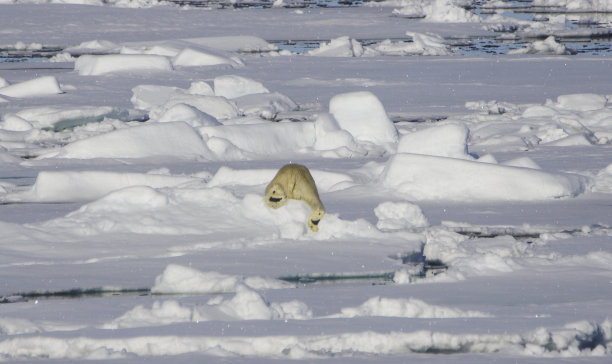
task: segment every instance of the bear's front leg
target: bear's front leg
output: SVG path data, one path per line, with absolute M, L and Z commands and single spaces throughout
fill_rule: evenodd
M 317 232 L 318 230 L 318 225 L 323 216 L 324 216 L 325 212 L 323 209 L 317 209 L 313 210 L 308 220 L 308 225 L 309 227 L 312 232 Z
M 265 201 L 267 204 L 269 206 L 276 209 L 283 206 L 286 202 L 287 196 L 283 188 L 279 184 L 273 183 L 268 186 L 266 190 L 266 194 Z

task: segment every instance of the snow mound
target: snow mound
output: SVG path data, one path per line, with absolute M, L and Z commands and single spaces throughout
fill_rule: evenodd
M 260 277 L 246 277 L 222 274 L 217 272 L 202 272 L 192 268 L 172 264 L 167 266 L 163 273 L 157 277 L 151 291 L 155 293 L 196 293 L 200 294 L 219 293 L 227 293 L 236 292 L 239 286 L 244 285 L 256 290 L 265 289 L 277 289 L 290 288 L 294 287 L 292 284 L 282 281 Z
M 85 159 L 100 158 L 126 158 L 169 157 L 188 159 L 200 158 L 209 159 L 213 158 L 211 151 L 206 147 L 198 133 L 190 126 L 182 122 L 170 122 L 168 123 L 150 123 L 117 130 L 107 133 L 76 141 L 65 146 L 57 151 L 42 156 L 39 158 L 48 158 L 52 157 L 59 158 Z
M 138 85 L 132 89 L 132 96 L 130 100 L 134 106 L 134 107 L 145 110 L 149 110 L 156 106 L 164 104 L 177 95 L 182 95 L 185 93 L 183 89 L 177 87 L 157 85 Z
M 361 305 L 357 307 L 342 308 L 340 317 L 353 318 L 353 317 L 370 316 L 417 318 L 454 318 L 477 317 L 493 317 L 489 314 L 476 311 L 465 311 L 453 308 L 443 306 L 431 305 L 421 300 L 413 298 L 403 299 L 398 299 L 379 297 L 372 297 Z
M 99 56 L 89 55 L 84 55 L 78 58 L 75 63 L 75 71 L 82 76 L 94 76 L 103 75 L 111 73 L 124 72 L 141 72 L 154 71 L 158 72 L 173 71 L 173 66 L 169 59 L 163 56 L 153 55 L 128 55 L 121 54 L 117 55 L 103 55 Z
M 222 166 L 217 171 L 207 184 L 208 187 L 230 186 L 241 185 L 253 185 L 251 186 L 263 185 L 269 183 L 276 173 L 276 170 L 270 169 L 246 169 L 240 170 Z
M 214 79 L 214 91 L 216 96 L 220 96 L 232 99 L 251 94 L 269 93 L 268 89 L 264 87 L 261 83 L 249 78 L 233 75 L 226 75 L 222 76 L 219 76 Z
M 476 334 L 463 332 L 456 334 L 430 330 L 377 332 L 371 330 L 367 331 L 313 334 L 257 335 L 203 335 L 199 336 L 155 335 L 148 333 L 126 337 L 100 338 L 84 336 L 68 336 L 28 335 L 11 338 L 3 354 L 9 360 L 26 360 L 36 356 L 57 360 L 70 360 L 75 358 L 96 359 L 125 359 L 133 362 L 135 357 L 143 357 L 147 360 L 167 360 L 168 355 L 205 355 L 221 361 L 229 357 L 252 358 L 269 360 L 329 360 L 330 355 L 341 360 L 354 361 L 356 355 L 371 357 L 398 357 L 410 354 L 421 355 L 425 353 L 460 353 L 470 356 L 483 356 L 502 352 L 511 355 L 537 358 L 542 356 L 575 358 L 580 355 L 606 358 L 605 346 L 609 345 L 612 325 L 609 319 L 601 323 L 582 321 L 570 323 L 559 328 L 549 329 L 542 327 L 522 334 L 508 333 L 494 333 Z M 189 313 L 196 313 L 196 309 L 171 301 L 155 303 L 151 309 L 139 305 L 124 318 L 139 317 L 143 319 L 131 321 L 139 326 L 146 326 L 161 315 L 153 315 L 161 310 L 172 313 L 161 317 L 177 316 L 188 322 L 196 321 L 186 317 Z M 294 309 L 306 308 L 298 300 L 276 305 L 272 303 L 269 308 L 293 308 L 293 315 L 301 313 Z M 593 349 L 583 346 L 595 337 L 601 338 L 602 344 Z M 109 329 L 121 328 L 122 321 L 118 320 L 102 327 Z M 213 311 L 215 307 L 212 302 L 208 304 Z M 166 323 L 173 322 L 171 318 Z
M 592 144 L 590 140 L 583 134 L 577 134 L 575 135 L 571 135 L 564 138 L 558 139 L 551 142 L 545 143 L 548 146 L 568 147 L 575 146 L 591 146 Z
M 448 124 L 446 125 L 430 127 L 416 132 L 402 135 L 398 144 L 397 153 L 406 153 L 427 155 L 444 157 L 473 160 L 473 157 L 468 154 L 468 148 L 467 143 L 469 136 L 469 129 L 463 124 Z
M 347 131 L 342 129 L 332 114 L 323 113 L 318 115 L 314 123 L 315 129 L 315 143 L 314 148 L 317 150 L 325 150 L 329 151 L 334 150 L 342 150 L 346 156 L 351 156 L 353 150 L 357 149 L 357 145 L 352 135 Z
M 612 163 L 605 168 L 600 171 L 595 178 L 594 184 L 592 189 L 595 192 L 612 193 Z
M 451 55 L 452 53 L 449 46 L 444 43 L 444 39 L 440 36 L 436 34 L 431 33 L 425 34 L 413 32 L 409 32 L 405 33 L 412 38 L 413 42 L 411 49 L 411 53 L 420 55 L 429 56 L 438 56 Z
M 428 220 L 423 214 L 419 206 L 408 202 L 383 202 L 374 209 L 374 212 L 378 220 L 376 227 L 381 230 L 389 230 L 404 229 L 421 228 L 429 226 Z
M 207 82 L 203 81 L 193 81 L 187 91 L 190 94 L 197 95 L 210 96 L 214 96 L 214 91 L 213 89 Z
M 0 95 L 16 98 L 29 98 L 60 94 L 64 93 L 57 80 L 54 76 L 45 76 L 9 85 L 0 88 Z
M 561 109 L 567 110 L 580 111 L 593 111 L 603 109 L 606 105 L 608 100 L 605 96 L 596 94 L 570 94 L 566 95 L 561 95 L 557 97 L 557 101 L 555 106 Z
M 281 302 L 283 303 L 269 302 L 259 293 L 243 285 L 238 285 L 234 297 L 227 299 L 220 297 L 211 299 L 207 304 L 193 307 L 183 305 L 175 300 L 159 301 L 154 303 L 151 308 L 147 308 L 142 305 L 138 305 L 123 315 L 102 326 L 103 329 L 112 329 L 142 327 L 159 326 L 183 322 L 195 322 L 219 320 L 229 321 L 246 320 L 275 320 L 298 319 L 308 319 L 312 317 L 312 312 L 305 304 L 299 301 Z
M 215 37 L 204 37 L 158 41 L 133 42 L 125 43 L 120 52 L 126 54 L 154 54 L 175 57 L 184 49 L 189 49 L 217 56 L 220 58 L 231 58 L 238 63 L 242 63 L 238 58 L 229 56 L 226 52 L 256 52 L 277 51 L 278 47 L 265 41 L 261 38 L 254 36 L 217 36 Z
M 273 209 L 266 205 L 261 195 L 249 194 L 243 199 L 241 204 L 236 208 L 240 210 L 239 214 L 248 220 L 250 224 L 256 224 L 262 227 L 268 226 L 266 230 L 272 232 L 272 235 L 285 239 L 299 239 L 313 234 L 308 234 L 307 229 L 306 222 L 311 210 L 305 202 L 294 200 L 288 200 L 283 208 Z M 320 222 L 325 221 L 326 215 Z
M 236 103 L 241 113 L 245 115 L 256 115 L 261 118 L 271 120 L 276 118 L 279 113 L 297 110 L 298 106 L 295 102 L 285 95 L 275 92 L 272 93 L 262 93 L 245 95 L 232 100 L 236 102 Z
M 6 114 L 2 117 L 2 121 L 0 124 L 0 129 L 8 131 L 28 131 L 34 128 L 32 124 L 26 120 L 16 115 L 12 114 Z
M 137 173 L 128 173 L 97 171 L 40 171 L 34 184 L 30 190 L 18 192 L 4 196 L 5 201 L 20 202 L 41 202 L 52 203 L 90 201 L 97 199 L 113 191 L 132 186 L 147 186 L 155 188 L 177 186 L 198 180 L 191 177 L 161 175 Z
M 0 335 L 6 336 L 7 335 L 18 335 L 25 334 L 38 333 L 44 331 L 40 327 L 33 322 L 29 320 L 25 319 L 8 317 L 0 317 Z
M 562 44 L 557 42 L 554 36 L 551 36 L 542 41 L 536 41 L 530 44 L 523 48 L 508 51 L 508 54 L 543 54 L 564 55 L 568 55 L 575 54 L 576 51 Z
M 583 192 L 588 182 L 587 178 L 582 176 L 550 173 L 532 169 L 511 167 L 457 159 L 411 154 L 397 154 L 390 159 L 381 177 L 382 184 L 386 187 L 391 188 L 402 196 L 416 200 L 486 201 L 524 201 L 550 199 L 575 196 Z
M 143 210 L 152 209 L 150 210 L 160 209 L 169 205 L 169 198 L 165 195 L 152 188 L 147 186 L 138 185 L 117 190 L 95 201 L 85 205 L 75 212 L 66 216 L 68 217 L 86 214 L 95 215 L 101 217 L 106 214 L 126 214 L 137 213 Z
M 113 191 L 65 216 L 42 223 L 45 228 L 73 236 L 86 236 L 117 233 L 127 233 L 161 235 L 200 235 L 209 236 L 216 241 L 220 239 L 238 239 L 238 246 L 248 246 L 252 243 L 275 242 L 279 239 L 288 239 L 292 240 L 310 238 L 315 234 L 308 231 L 306 222 L 311 210 L 303 201 L 289 200 L 283 208 L 275 209 L 267 207 L 261 194 L 248 194 L 240 199 L 236 197 L 229 191 L 222 188 L 192 188 L 182 187 L 152 188 L 147 186 L 137 185 Z M 320 224 L 328 220 L 329 233 L 316 236 L 322 239 L 350 234 L 366 233 L 370 230 L 382 234 L 368 224 L 357 223 L 353 226 L 347 226 L 353 223 L 325 215 Z
M 453 53 L 448 45 L 444 44 L 444 39 L 439 35 L 431 33 L 427 34 L 412 32 L 405 33 L 412 38 L 412 42 L 402 41 L 394 41 L 387 39 L 375 44 L 364 46 L 363 56 L 417 56 L 437 56 L 452 55 Z
M 344 220 L 339 218 L 337 214 L 327 213 L 319 224 L 319 231 L 315 234 L 299 236 L 301 238 L 305 238 L 322 241 L 345 238 L 349 237 L 359 239 L 382 239 L 387 233 L 381 231 L 364 219 L 350 220 Z M 411 249 L 419 249 L 414 246 L 410 246 Z
M 129 112 L 126 110 L 121 110 L 106 106 L 84 106 L 71 108 L 67 107 L 41 107 L 22 109 L 14 115 L 24 120 L 31 124 L 32 127 L 39 128 L 61 128 L 82 125 L 91 122 L 100 122 L 106 117 L 129 120 Z
M 186 123 L 193 127 L 208 126 L 214 126 L 221 125 L 216 118 L 190 105 L 178 103 L 165 110 L 157 119 L 158 122 L 166 122 L 181 121 Z
M 113 42 L 105 40 L 94 40 L 83 42 L 76 46 L 67 47 L 63 51 L 68 53 L 73 56 L 89 54 L 106 54 L 117 53 L 121 48 L 121 46 Z
M 364 49 L 360 42 L 347 36 L 343 36 L 330 40 L 330 42 L 321 44 L 319 48 L 309 51 L 308 55 L 312 56 L 331 57 L 361 57 L 364 53 Z
M 402 0 L 401 3 L 402 8 L 393 10 L 393 14 L 399 16 L 411 18 L 424 18 L 423 21 L 434 22 L 454 23 L 475 22 L 480 22 L 480 17 L 470 12 L 459 6 L 461 3 L 455 0 L 434 0 L 426 2 L 418 0 Z
M 405 33 L 412 38 L 412 42 L 385 40 L 368 46 L 364 46 L 357 40 L 344 36 L 330 40 L 330 42 L 321 44 L 319 48 L 309 51 L 308 55 L 312 56 L 331 57 L 356 57 L 391 56 L 423 55 L 428 56 L 434 56 L 451 55 L 452 53 L 449 46 L 445 45 L 442 37 L 432 33 L 425 34 L 412 32 Z
M 314 123 L 304 122 L 302 123 L 272 123 L 245 125 L 226 125 L 215 127 L 204 127 L 198 128 L 209 148 L 215 152 L 217 157 L 221 159 L 232 159 L 245 153 L 255 154 L 261 156 L 275 156 L 287 153 L 296 153 L 302 149 L 313 147 L 315 139 Z
M 189 48 L 185 48 L 176 55 L 172 60 L 172 64 L 175 66 L 189 67 L 200 66 L 204 66 L 227 65 L 233 67 L 238 67 L 243 65 L 241 61 L 236 57 L 227 57 L 211 51 L 198 50 Z
M 501 164 L 507 166 L 535 169 L 541 169 L 541 167 L 534 161 L 530 158 L 525 156 L 502 162 Z M 481 157 L 479 160 L 480 161 Z
M 192 94 L 187 90 L 175 87 L 151 85 L 139 85 L 132 89 L 133 95 L 131 99 L 132 104 L 137 108 L 144 110 L 148 110 L 150 118 L 154 120 L 161 117 L 177 104 L 182 104 L 190 106 L 219 120 L 232 118 L 238 116 L 239 111 L 235 103 L 229 101 L 223 97 L 211 96 L 196 94 Z
M 559 7 L 566 11 L 591 12 L 612 12 L 612 3 L 607 0 L 533 0 L 533 6 L 546 7 Z
M 524 241 L 519 241 L 508 235 L 487 239 L 473 239 L 439 227 L 426 231 L 426 242 L 422 254 L 429 260 L 438 260 L 449 266 L 449 269 L 443 277 L 450 279 L 457 279 L 462 280 L 466 277 L 492 275 L 511 272 L 520 268 L 519 259 L 528 253 L 529 244 Z
M 330 99 L 329 110 L 336 120 L 341 128 L 347 131 L 357 140 L 369 142 L 376 144 L 393 143 L 397 142 L 398 138 L 398 134 L 397 130 L 390 119 L 389 119 L 383 106 L 379 99 L 373 93 L 366 91 L 355 92 L 339 94 Z
M 270 43 L 259 37 L 253 36 L 239 35 L 241 36 L 227 36 L 205 37 L 184 39 L 184 41 L 200 46 L 230 52 L 254 52 L 277 51 L 278 47 Z

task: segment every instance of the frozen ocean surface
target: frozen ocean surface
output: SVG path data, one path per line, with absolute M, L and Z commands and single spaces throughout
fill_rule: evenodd
M 454 0 L 359 2 L 209 2 L 0 0 L 0 361 L 107 362 L 268 362 L 273 361 L 484 363 L 609 362 L 612 355 L 612 65 L 610 55 L 612 2 L 601 0 L 461 1 Z M 270 209 L 264 201 L 265 188 L 282 165 L 300 163 L 309 167 L 326 212 L 314 234 L 306 224 L 311 209 L 302 201 L 291 200 L 280 209 Z

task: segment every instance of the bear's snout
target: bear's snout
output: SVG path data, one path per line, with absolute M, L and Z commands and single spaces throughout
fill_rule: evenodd
M 312 224 L 315 225 L 319 225 L 317 224 L 321 221 L 319 220 L 311 220 Z
M 270 196 L 269 201 L 274 202 L 280 202 L 282 199 L 282 197 L 271 197 Z

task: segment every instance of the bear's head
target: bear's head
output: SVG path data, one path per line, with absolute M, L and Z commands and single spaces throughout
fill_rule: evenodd
M 280 184 L 275 183 L 268 186 L 266 190 L 265 198 L 267 205 L 273 208 L 278 208 L 284 205 L 287 199 L 287 195 L 284 189 Z
M 318 231 L 318 225 L 323 216 L 324 216 L 325 212 L 323 209 L 319 208 L 313 210 L 308 220 L 308 225 L 311 230 L 311 231 L 316 232 Z

